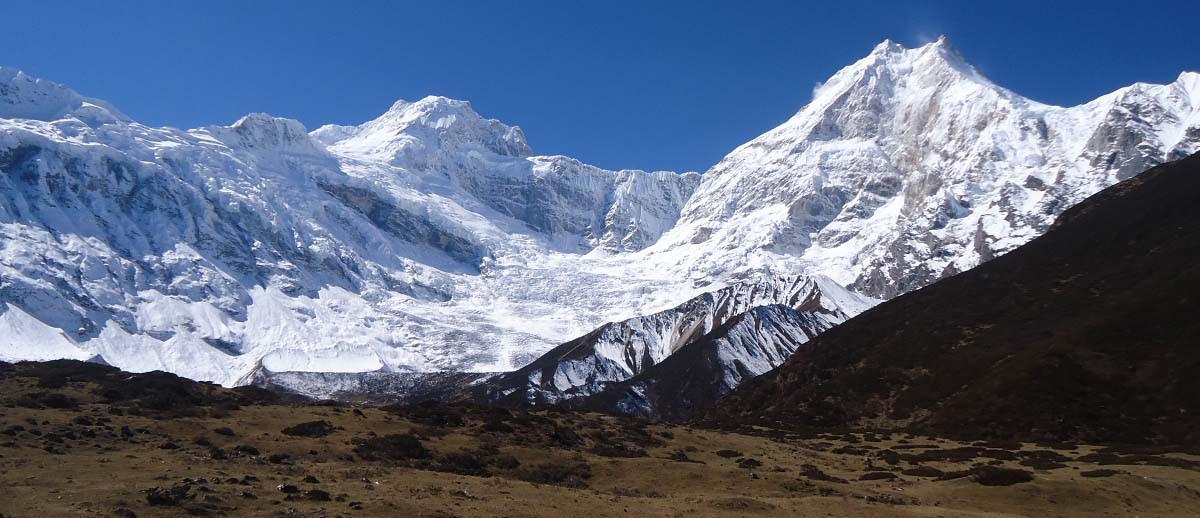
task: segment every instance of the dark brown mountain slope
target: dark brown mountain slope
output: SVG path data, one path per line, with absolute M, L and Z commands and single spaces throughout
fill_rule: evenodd
M 1064 213 L 1049 233 L 1012 252 L 974 269 L 883 304 L 827 332 L 800 349 L 785 365 L 738 388 L 719 403 L 716 418 L 725 425 L 763 424 L 782 427 L 841 426 L 900 428 L 957 437 L 999 437 L 1037 440 L 1200 443 L 1200 154 L 1155 168 L 1100 193 Z

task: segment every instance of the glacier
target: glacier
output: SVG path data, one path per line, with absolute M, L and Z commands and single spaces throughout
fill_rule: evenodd
M 1116 181 L 1200 149 L 1200 73 L 1186 72 L 1167 85 L 1135 84 L 1079 106 L 1055 107 L 1021 97 L 984 77 L 944 39 L 912 49 L 887 40 L 819 86 L 809 104 L 782 125 L 737 148 L 704 174 L 605 170 L 565 156 L 535 156 L 522 129 L 480 116 L 468 102 L 436 97 L 397 102 L 378 118 L 357 126 L 323 126 L 310 132 L 295 120 L 250 114 L 232 124 L 184 130 L 143 126 L 107 103 L 7 67 L 0 72 L 0 360 L 69 358 L 101 360 L 130 371 L 162 370 L 228 385 L 246 383 L 263 372 L 499 372 L 521 368 L 556 346 L 608 324 L 666 311 L 694 298 L 746 283 L 785 284 L 796 275 L 821 276 L 870 300 L 891 298 L 1000 255 L 1044 232 L 1063 210 Z M 756 306 L 788 303 L 765 297 Z

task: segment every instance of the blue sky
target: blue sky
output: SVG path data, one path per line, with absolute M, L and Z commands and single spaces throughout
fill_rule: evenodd
M 946 34 L 967 58 L 999 84 L 1042 102 L 1074 105 L 1135 81 L 1171 82 L 1181 70 L 1200 70 L 1200 38 L 1195 38 L 1195 2 L 1142 1 L 1034 2 L 826 2 L 440 1 L 426 2 L 211 0 L 199 2 L 135 1 L 5 1 L 0 62 L 110 101 L 135 118 L 150 124 L 183 127 L 228 123 L 253 110 L 300 119 L 310 129 L 324 123 L 358 124 L 382 113 L 395 100 L 435 94 L 470 100 L 481 114 L 523 127 L 536 153 L 569 155 L 608 168 L 704 170 L 738 145 L 785 120 L 809 100 L 813 85 L 860 57 L 885 37 L 913 46 Z

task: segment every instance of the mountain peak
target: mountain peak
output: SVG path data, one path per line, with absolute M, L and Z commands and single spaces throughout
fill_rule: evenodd
M 870 53 L 870 55 L 882 55 L 892 53 L 900 52 L 907 49 L 903 45 L 890 39 L 885 39 L 874 47 Z
M 251 113 L 241 118 L 228 128 L 235 134 L 242 145 L 248 148 L 271 149 L 286 148 L 309 151 L 318 148 L 302 123 L 294 119 L 277 117 L 264 113 Z
M 82 96 L 67 86 L 50 81 L 33 77 L 18 69 L 0 66 L 0 118 L 39 120 L 49 122 L 72 117 L 92 126 L 118 121 L 129 121 L 129 118 L 106 102 Z
M 886 111 L 885 106 L 900 100 L 934 99 L 936 93 L 954 89 L 960 92 L 978 92 L 981 88 L 999 93 L 1003 91 L 974 68 L 950 42 L 947 37 L 941 36 L 934 41 L 912 48 L 888 39 L 878 43 L 868 55 L 838 71 L 815 90 L 813 102 L 797 113 L 793 121 L 804 124 L 813 124 L 812 116 L 822 117 L 826 109 L 846 110 L 855 124 L 871 121 L 861 113 Z M 829 130 L 828 125 L 819 125 L 818 129 Z M 962 84 L 966 87 L 961 89 L 954 86 Z
M 870 53 L 871 55 L 888 54 L 899 54 L 911 51 L 937 51 L 958 53 L 957 49 L 946 35 L 941 35 L 933 41 L 914 47 L 910 47 L 889 38 L 882 41 L 875 46 Z
M 441 96 L 430 95 L 414 102 L 398 100 L 381 116 L 356 127 L 338 126 L 326 126 L 314 131 L 314 137 L 319 141 L 394 161 L 403 155 L 411 158 L 427 146 L 434 148 L 458 148 L 464 146 L 480 146 L 499 155 L 520 157 L 532 155 L 522 130 L 516 126 L 509 126 L 497 120 L 485 118 L 476 112 L 470 102 Z
M 1200 72 L 1194 71 L 1182 71 L 1174 83 L 1187 93 L 1193 106 L 1200 107 Z
M 889 62 L 909 64 L 909 72 L 923 72 L 931 69 L 933 65 L 943 63 L 952 69 L 969 76 L 982 77 L 945 35 L 941 35 L 934 41 L 912 48 L 887 40 L 877 45 L 870 56 L 884 55 L 890 57 Z
M 394 102 L 384 115 L 393 114 L 406 115 L 416 113 L 424 114 L 457 112 L 478 115 L 469 101 L 453 99 L 445 96 L 430 95 L 415 101 L 409 101 L 401 99 Z

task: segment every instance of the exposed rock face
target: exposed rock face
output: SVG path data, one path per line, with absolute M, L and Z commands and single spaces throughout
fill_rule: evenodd
M 837 324 L 821 313 L 802 312 L 781 304 L 755 307 L 730 319 L 707 334 L 686 344 L 669 357 L 627 380 L 606 386 L 604 390 L 584 398 L 570 401 L 572 405 L 581 408 L 678 421 L 683 421 L 704 413 L 713 407 L 719 399 L 745 381 L 765 373 L 780 365 L 808 341 Z
M 825 277 L 793 277 L 767 281 L 741 283 L 698 296 L 674 308 L 653 314 L 608 324 L 548 352 L 522 369 L 493 378 L 473 389 L 475 399 L 517 405 L 557 403 L 610 390 L 614 384 L 637 377 L 690 349 L 689 354 L 711 354 L 715 394 L 723 394 L 746 377 L 763 373 L 780 364 L 801 343 L 879 302 L 850 292 Z M 723 342 L 714 349 L 698 342 L 715 340 L 711 335 L 719 327 L 721 340 L 738 340 L 733 345 Z M 783 326 L 775 332 L 758 333 L 749 328 L 766 322 Z M 780 338 L 760 343 L 750 343 L 768 335 Z M 643 414 L 655 415 L 651 404 L 644 404 Z M 730 332 L 728 323 L 735 320 L 743 323 Z

